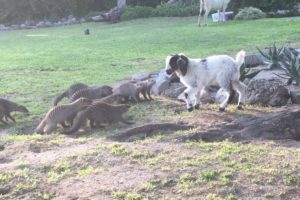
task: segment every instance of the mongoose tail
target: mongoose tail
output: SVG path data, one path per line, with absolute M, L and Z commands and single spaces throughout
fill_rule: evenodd
M 64 98 L 68 96 L 68 91 L 66 91 L 61 94 L 57 96 L 53 99 L 53 105 L 55 106 Z

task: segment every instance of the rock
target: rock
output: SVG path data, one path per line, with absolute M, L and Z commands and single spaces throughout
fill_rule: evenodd
M 86 20 L 83 18 L 82 17 L 79 21 L 81 22 L 79 23 L 86 23 Z
M 38 28 L 42 28 L 46 27 L 45 22 L 44 21 L 40 21 L 40 22 L 36 24 L 37 29 Z
M 27 29 L 27 26 L 25 24 L 21 24 L 20 27 L 22 29 Z
M 138 81 L 142 81 L 148 79 L 150 77 L 150 73 L 141 72 L 136 74 L 134 74 L 131 79 L 131 80 Z
M 200 93 L 200 99 L 201 103 L 205 104 L 219 102 L 217 101 L 216 100 L 216 96 L 218 92 L 219 90 L 220 92 L 220 87 L 218 86 L 208 86 L 204 88 Z
M 289 87 L 291 99 L 291 103 L 296 104 L 300 104 L 300 86 L 291 86 Z
M 6 31 L 7 29 L 7 27 L 5 25 L 1 24 L 0 25 L 0 31 Z
M 249 104 L 258 104 L 266 106 L 281 106 L 286 105 L 290 97 L 289 93 L 280 79 L 252 79 L 249 83 L 247 88 L 246 97 L 246 103 Z
M 260 54 L 249 54 L 251 55 L 246 55 L 245 60 L 246 67 L 247 66 L 254 66 L 263 65 L 265 64 L 265 60 L 263 56 Z
M 45 23 L 45 27 L 52 27 L 53 25 L 50 21 L 46 21 Z
M 9 27 L 13 30 L 17 30 L 20 29 L 20 25 L 14 24 Z
M 99 16 L 95 16 L 91 17 L 92 21 L 97 22 L 103 21 L 104 19 L 100 14 Z
M 53 24 L 56 26 L 62 26 L 63 24 L 63 22 L 59 21 Z
M 35 22 L 30 20 L 26 20 L 24 24 L 27 26 L 35 26 L 37 24 Z
M 224 101 L 226 96 L 225 97 L 225 92 L 223 88 L 220 88 L 216 93 L 215 98 L 215 102 L 220 104 L 221 103 Z M 234 97 L 231 103 L 235 103 L 235 105 L 238 101 L 238 97 L 239 97 L 237 93 L 235 93 Z
M 177 79 L 178 79 L 177 75 L 174 73 L 173 75 L 169 76 L 166 74 L 164 69 L 162 69 L 158 74 L 156 78 L 156 82 L 153 86 L 152 89 L 152 93 L 156 95 L 160 95 L 162 92 L 170 87 L 171 82 L 173 82 Z
M 172 83 L 168 88 L 163 91 L 162 91 L 160 95 L 171 98 L 178 98 L 178 97 L 186 88 L 182 83 L 178 82 L 174 83 Z

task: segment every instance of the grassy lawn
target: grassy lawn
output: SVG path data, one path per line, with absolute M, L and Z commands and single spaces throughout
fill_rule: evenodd
M 1 72 L 0 87 L 1 95 L 18 97 L 22 101 L 35 101 L 42 98 L 49 99 L 72 83 L 79 81 L 96 84 L 109 84 L 138 72 L 145 71 L 155 71 L 164 67 L 164 56 L 174 53 L 183 52 L 192 57 L 202 57 L 214 54 L 221 54 L 225 53 L 233 55 L 239 50 L 255 51 L 257 45 L 262 48 L 271 45 L 274 41 L 278 44 L 289 43 L 300 43 L 300 18 L 268 19 L 254 21 L 236 22 L 231 22 L 224 24 L 214 24 L 206 28 L 197 28 L 195 16 L 190 18 L 160 18 L 142 19 L 113 24 L 91 23 L 65 27 L 6 32 L 0 32 L 0 68 Z M 88 27 L 91 31 L 91 36 L 86 36 L 82 33 Z
M 299 141 L 245 141 L 239 142 L 221 141 L 209 142 L 197 141 L 179 142 L 173 137 L 196 132 L 218 125 L 230 122 L 237 118 L 255 116 L 278 109 L 255 106 L 247 106 L 244 111 L 237 111 L 235 106 L 230 105 L 226 113 L 216 112 L 218 105 L 205 105 L 201 110 L 190 113 L 184 110 L 184 105 L 170 99 L 155 97 L 155 101 L 140 103 L 132 106 L 126 116 L 129 120 L 134 121 L 134 125 L 117 124 L 93 131 L 78 138 L 59 134 L 41 135 L 21 134 L 30 132 L 42 116 L 51 106 L 52 98 L 74 82 L 82 82 L 90 84 L 112 84 L 137 72 L 150 71 L 157 71 L 164 67 L 164 59 L 167 55 L 182 52 L 191 57 L 203 57 L 214 54 L 228 54 L 234 56 L 238 50 L 244 49 L 248 52 L 255 52 L 257 47 L 263 48 L 275 42 L 279 45 L 286 43 L 296 46 L 300 46 L 300 18 L 267 19 L 243 22 L 231 22 L 223 24 L 213 24 L 205 28 L 198 28 L 196 17 L 188 18 L 153 18 L 128 21 L 117 24 L 90 23 L 65 27 L 7 32 L 0 32 L 0 96 L 9 98 L 27 106 L 30 111 L 30 116 L 14 113 L 18 122 L 7 126 L 0 125 L 0 199 L 109 199 L 135 200 L 148 199 L 205 199 L 209 200 L 224 199 L 232 200 L 241 199 L 299 199 L 300 175 L 299 168 L 300 158 Z M 149 123 L 164 123 L 162 122 L 191 124 L 195 128 L 184 131 L 162 131 L 152 137 L 140 138 L 132 142 L 119 142 L 108 140 L 104 137 L 116 133 L 124 129 Z M 91 35 L 87 36 L 83 34 L 86 28 L 90 29 Z

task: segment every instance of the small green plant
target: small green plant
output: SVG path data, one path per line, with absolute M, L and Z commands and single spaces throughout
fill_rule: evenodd
M 266 14 L 264 12 L 257 8 L 251 7 L 247 7 L 242 9 L 241 9 L 235 17 L 235 20 L 251 20 L 265 18 L 266 16 Z
M 274 42 L 273 46 L 268 48 L 268 53 L 266 53 L 261 50 L 257 47 L 258 50 L 261 55 L 265 58 L 266 58 L 267 62 L 269 65 L 269 69 L 272 69 L 276 67 L 280 67 L 280 63 L 282 59 L 282 55 L 285 47 L 277 48 L 275 43 Z
M 300 82 L 300 55 L 295 49 L 291 48 L 285 47 L 283 53 L 283 57 L 281 61 L 282 65 L 279 66 L 284 70 L 284 74 L 275 74 L 280 77 L 287 79 L 287 85 L 289 85 L 293 83 L 294 80 L 297 86 Z
M 249 73 L 251 70 L 249 67 L 244 64 L 240 67 L 240 81 L 243 81 L 248 78 L 251 79 L 256 76 L 260 71 L 261 73 L 261 70 L 259 70 Z

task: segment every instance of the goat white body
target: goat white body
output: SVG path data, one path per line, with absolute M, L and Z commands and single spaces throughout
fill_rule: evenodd
M 223 55 L 211 56 L 205 59 L 198 59 L 188 58 L 188 65 L 186 73 L 182 74 L 180 70 L 176 70 L 175 73 L 179 76 L 180 80 L 187 88 L 184 92 L 186 97 L 187 108 L 190 109 L 200 104 L 200 93 L 202 89 L 206 86 L 211 85 L 218 85 L 226 91 L 227 96 L 220 106 L 220 109 L 225 110 L 228 103 L 229 95 L 232 89 L 236 90 L 239 95 L 239 106 L 244 105 L 245 90 L 246 86 L 239 81 L 240 74 L 239 67 L 243 64 L 245 55 L 245 51 L 240 51 L 237 55 L 236 61 L 228 55 Z M 168 57 L 166 58 L 167 63 L 166 69 L 170 68 L 169 63 L 170 58 Z
M 231 0 L 200 0 L 200 7 L 198 21 L 198 25 L 200 26 L 202 18 L 205 18 L 204 19 L 205 25 L 207 25 L 207 19 L 208 15 L 212 8 L 218 10 L 219 13 L 219 22 L 220 20 L 220 13 L 219 11 L 222 10 L 222 15 L 223 17 L 221 21 L 225 21 L 225 11 L 230 1 Z M 202 17 L 202 12 L 204 12 L 204 16 Z

